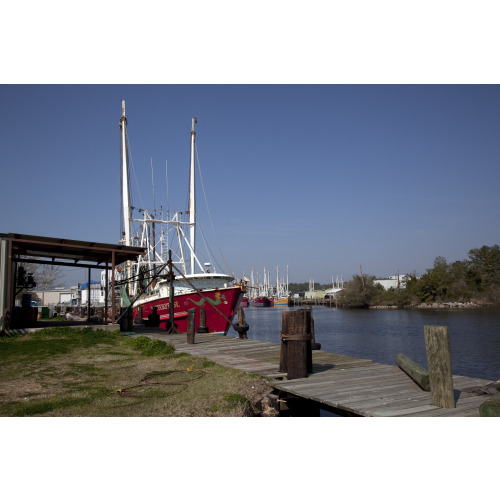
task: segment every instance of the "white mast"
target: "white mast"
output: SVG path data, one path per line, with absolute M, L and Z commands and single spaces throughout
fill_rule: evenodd
M 196 214 L 195 191 L 195 135 L 194 124 L 198 122 L 194 116 L 192 119 L 191 142 L 191 154 L 190 177 L 190 198 L 189 202 L 190 224 L 190 234 L 191 256 L 191 273 L 195 274 L 195 232 Z
M 129 246 L 131 245 L 131 225 L 130 218 L 131 220 L 130 197 L 129 183 L 128 166 L 127 133 L 127 120 L 125 114 L 125 100 L 122 100 L 122 115 L 120 119 L 121 139 L 122 178 L 122 192 L 123 212 L 125 236 L 125 244 Z

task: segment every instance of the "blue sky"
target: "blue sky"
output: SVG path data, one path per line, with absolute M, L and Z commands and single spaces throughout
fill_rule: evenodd
M 132 183 L 134 205 L 152 207 L 152 161 L 155 180 L 155 205 L 166 204 L 165 160 L 168 164 L 170 208 L 186 209 L 191 117 L 197 116 L 197 147 L 209 207 L 224 256 L 232 272 L 238 276 L 270 269 L 274 280 L 276 264 L 283 272 L 288 264 L 290 281 L 330 282 L 336 275 L 349 279 L 360 270 L 377 276 L 416 271 L 420 274 L 432 266 L 435 256 L 444 256 L 449 262 L 465 259 L 470 248 L 499 243 L 500 197 L 500 86 L 490 85 L 93 85 L 0 85 L 0 166 L 4 175 L 0 188 L 0 231 L 117 243 L 120 229 L 119 122 L 122 98 L 126 100 L 131 155 L 139 186 Z M 199 191 L 198 204 L 200 221 L 206 234 L 211 230 L 203 212 L 204 201 Z

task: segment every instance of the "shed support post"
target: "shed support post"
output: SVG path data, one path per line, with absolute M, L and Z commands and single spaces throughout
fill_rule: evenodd
M 105 275 L 105 296 L 104 317 L 104 324 L 107 325 L 108 323 L 108 304 L 109 294 L 108 292 L 109 284 L 108 273 L 109 275 L 108 268 L 109 262 L 107 258 L 106 260 Z
M 10 328 L 11 324 L 11 319 L 13 312 L 13 307 L 15 298 L 14 295 L 15 284 L 13 284 L 12 261 L 12 249 L 13 243 L 11 240 L 7 240 L 8 251 L 7 266 L 7 292 L 5 327 L 6 331 Z
M 91 314 L 90 315 L 91 299 L 91 269 L 89 266 L 88 271 L 88 291 L 87 310 L 87 322 L 90 322 L 90 318 Z
M 112 251 L 112 297 L 111 312 L 112 324 L 116 324 L 115 313 L 115 251 Z

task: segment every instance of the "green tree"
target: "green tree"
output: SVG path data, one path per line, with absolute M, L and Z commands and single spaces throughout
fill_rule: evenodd
M 479 277 L 482 289 L 486 291 L 490 298 L 496 301 L 499 301 L 500 281 L 500 247 L 496 244 L 491 247 L 484 245 L 480 248 L 475 248 L 469 251 L 469 263 L 471 275 L 476 278 L 476 284 Z
M 470 299 L 473 293 L 474 283 L 471 279 L 471 275 L 468 262 L 466 261 L 456 261 L 448 267 L 449 281 L 449 286 L 447 290 L 447 298 L 453 300 L 457 300 L 461 301 Z
M 427 273 L 422 275 L 416 286 L 416 293 L 419 299 L 423 302 L 443 301 L 447 296 L 447 292 L 450 285 L 450 280 L 448 272 L 448 265 L 445 258 L 439 255 L 434 261 L 434 267 L 431 269 L 427 269 Z
M 353 279 L 346 284 L 344 288 L 339 294 L 338 304 L 344 307 L 357 308 L 365 308 L 375 303 L 377 298 L 381 292 L 381 287 L 374 284 L 375 277 L 364 274 L 360 275 L 353 275 Z

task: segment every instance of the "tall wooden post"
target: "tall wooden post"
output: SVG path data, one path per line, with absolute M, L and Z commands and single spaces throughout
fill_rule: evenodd
M 195 332 L 195 322 L 196 308 L 192 308 L 188 310 L 187 329 L 187 343 L 190 344 L 194 344 Z
M 175 299 L 174 292 L 174 280 L 175 278 L 173 270 L 173 264 L 172 260 L 171 249 L 169 249 L 169 257 L 168 262 L 169 270 L 167 274 L 167 279 L 169 283 L 169 320 L 170 326 L 168 330 L 167 329 L 167 334 L 179 333 L 177 329 L 175 324 L 174 303 Z
M 432 404 L 444 408 L 455 408 L 453 384 L 450 345 L 448 331 L 448 327 L 444 326 L 424 326 L 424 333 L 429 372 L 430 385 L 432 397 Z
M 107 325 L 108 323 L 108 309 L 109 289 L 109 275 L 108 277 L 109 271 L 108 273 L 109 265 L 109 261 L 110 260 L 106 259 L 105 274 L 105 296 L 104 317 L 104 324 Z
M 200 313 L 199 324 L 198 328 L 197 329 L 197 333 L 209 333 L 209 330 L 206 324 L 206 312 L 204 308 L 202 307 L 199 312 Z
M 115 300 L 116 302 L 115 295 L 115 252 L 113 249 L 112 254 L 112 294 L 111 303 L 112 301 L 111 308 L 111 322 L 112 324 L 116 324 L 115 310 L 116 309 Z
M 296 311 L 283 311 L 282 316 L 281 348 L 280 355 L 280 372 L 286 372 L 288 379 L 302 378 L 306 377 L 307 373 L 312 372 L 312 351 L 311 347 L 312 335 L 312 311 L 309 309 L 300 309 Z
M 87 310 L 87 322 L 90 322 L 91 310 L 91 269 L 89 266 L 88 271 L 88 291 Z

